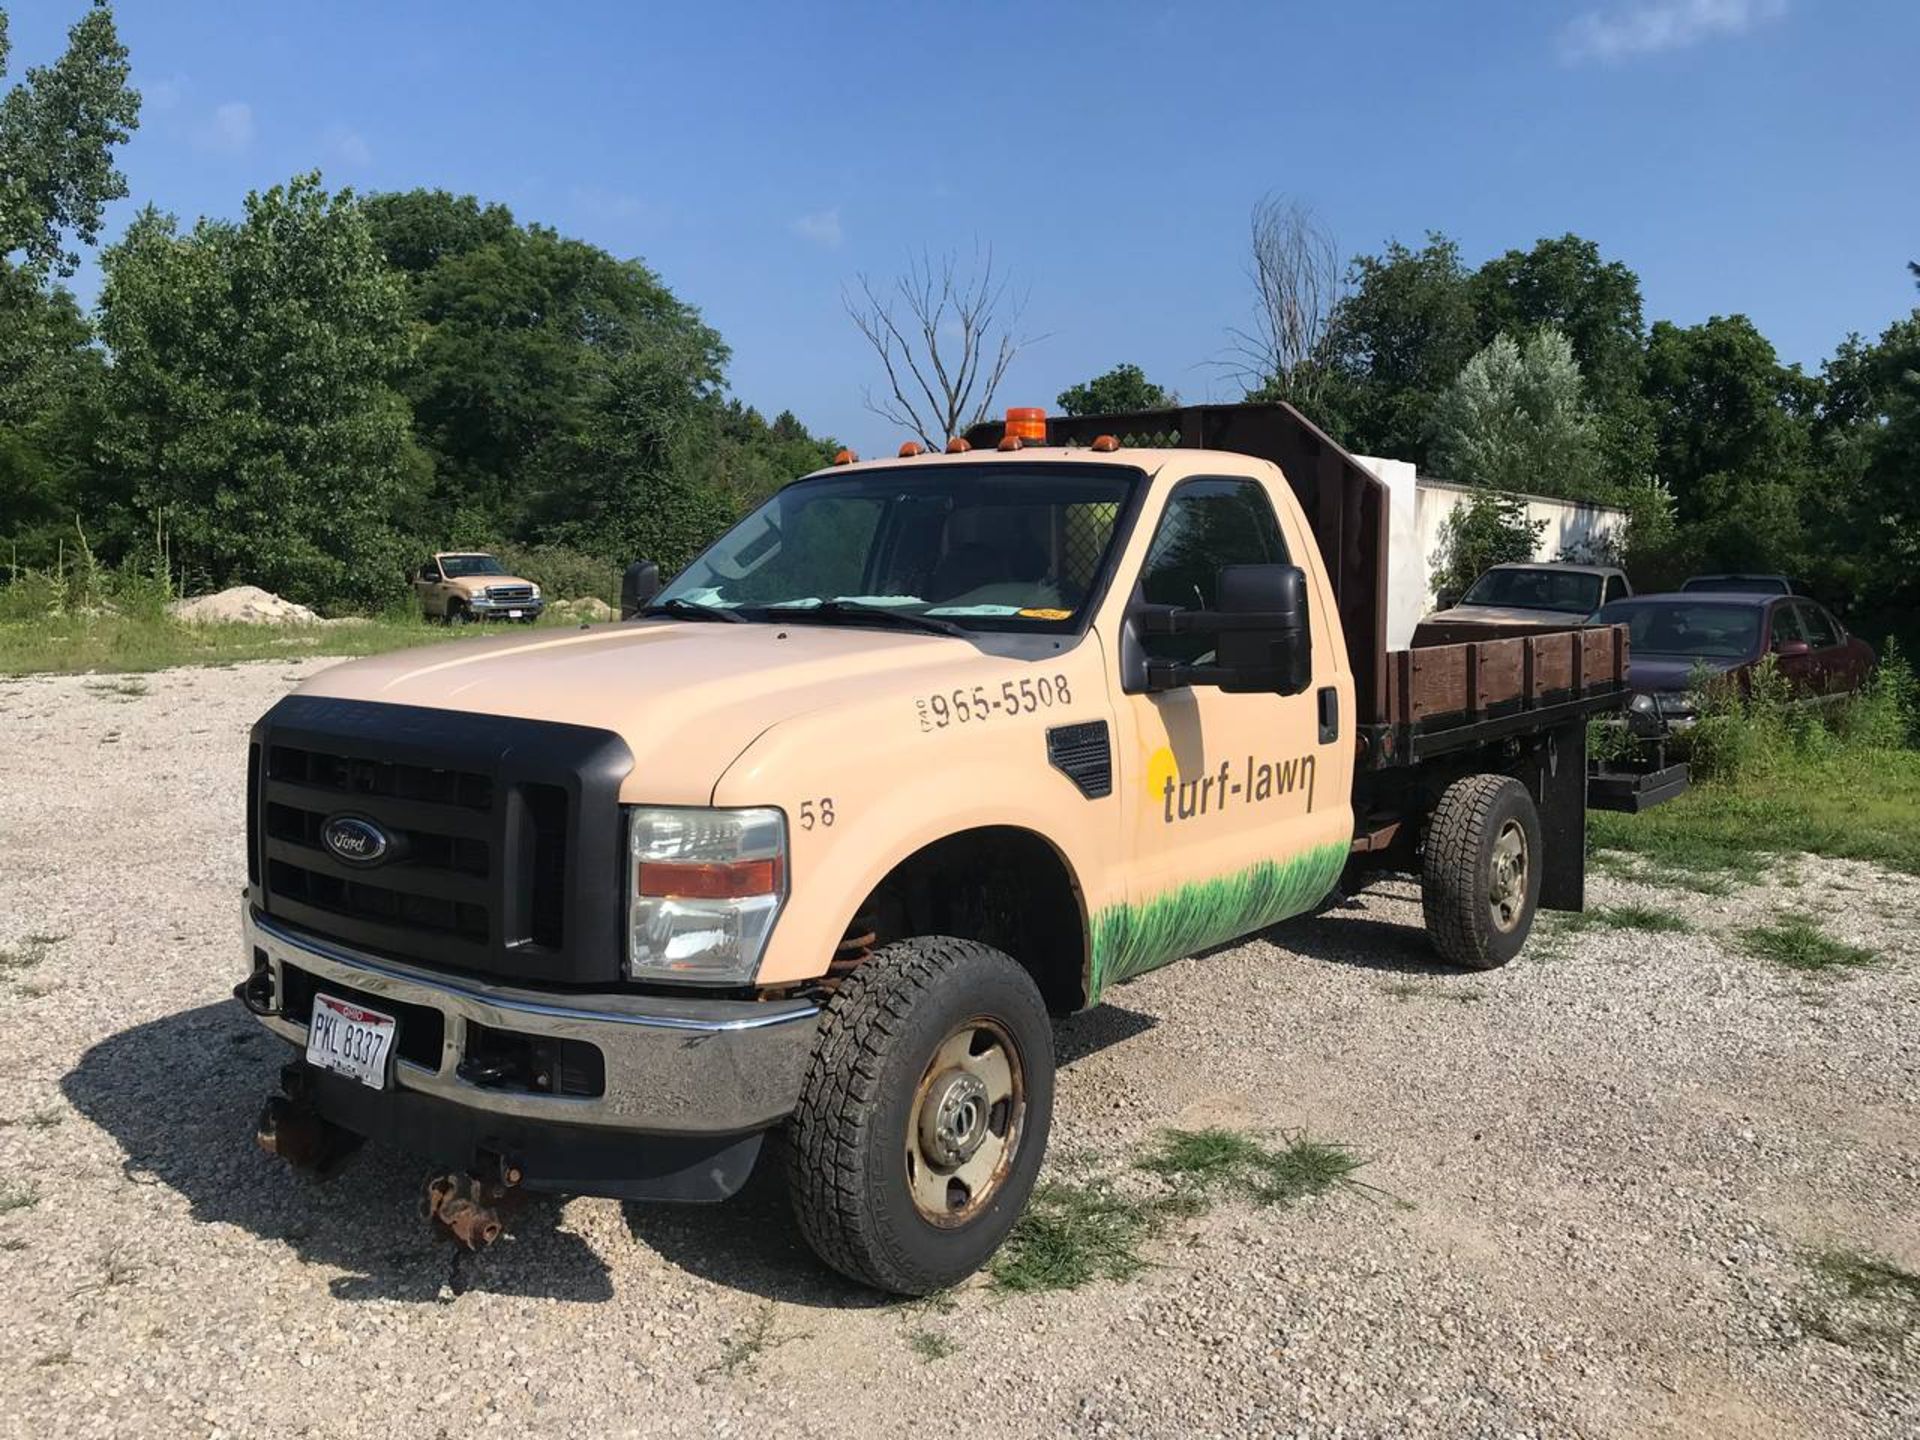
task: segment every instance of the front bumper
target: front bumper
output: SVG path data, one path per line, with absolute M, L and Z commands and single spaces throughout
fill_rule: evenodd
M 473 597 L 467 601 L 469 612 L 477 619 L 491 618 L 496 619 L 518 618 L 527 619 L 537 618 L 545 608 L 545 598 L 512 601 L 491 599 L 483 595 Z
M 386 1092 L 353 1084 L 363 1105 L 419 1097 L 445 1102 L 471 1115 L 560 1127 L 681 1137 L 742 1135 L 766 1129 L 792 1113 L 810 1060 L 820 1008 L 806 1000 L 763 1001 L 535 991 L 436 974 L 318 939 L 245 907 L 244 942 L 253 973 L 244 1002 L 269 1030 L 305 1051 L 306 1018 L 280 1009 L 301 986 L 288 984 L 288 967 L 302 971 L 315 989 L 348 991 L 371 1006 L 399 1007 L 402 1028 L 408 1024 L 406 1006 L 439 1013 L 441 1039 L 436 1063 L 423 1063 L 400 1054 L 405 1037 L 396 1045 Z M 555 1094 L 474 1081 L 461 1073 L 475 1026 L 541 1041 L 583 1042 L 599 1049 L 605 1079 L 599 1095 Z

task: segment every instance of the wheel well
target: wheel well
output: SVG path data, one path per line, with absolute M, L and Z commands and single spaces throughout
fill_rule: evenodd
M 985 827 L 942 838 L 901 861 L 863 902 L 849 929 L 849 936 L 874 935 L 871 946 L 917 935 L 945 935 L 978 941 L 1010 955 L 1032 974 L 1051 1013 L 1067 1014 L 1084 1004 L 1083 973 L 1086 949 L 1081 896 L 1067 864 L 1051 844 L 1036 833 L 1015 827 Z

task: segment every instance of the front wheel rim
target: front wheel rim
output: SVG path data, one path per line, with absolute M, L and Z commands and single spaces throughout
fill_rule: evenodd
M 1002 1186 L 1021 1148 L 1026 1102 L 1023 1062 L 1008 1030 L 996 1020 L 978 1016 L 956 1027 L 936 1048 L 916 1088 L 905 1137 L 904 1159 L 908 1189 L 917 1212 L 929 1223 L 945 1228 L 958 1228 L 978 1217 Z
M 1489 915 L 1493 927 L 1503 933 L 1510 933 L 1520 922 L 1525 910 L 1528 881 L 1529 854 L 1526 833 L 1518 821 L 1509 819 L 1502 827 L 1494 842 L 1490 858 L 1488 892 Z

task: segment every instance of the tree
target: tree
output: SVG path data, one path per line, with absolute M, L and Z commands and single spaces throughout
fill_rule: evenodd
M 1745 316 L 1735 315 L 1684 328 L 1663 321 L 1654 324 L 1648 346 L 1646 391 L 1655 416 L 1655 469 L 1674 494 L 1676 515 L 1695 563 L 1708 569 L 1798 571 L 1803 563 L 1803 513 L 1817 504 L 1811 423 L 1820 399 L 1820 385 L 1795 367 L 1781 366 L 1773 348 Z
M 783 411 L 768 423 L 756 410 L 735 399 L 711 408 L 710 436 L 699 444 L 708 481 L 725 499 L 732 514 L 744 513 L 793 479 L 829 465 L 839 446 L 833 439 L 813 436 L 791 411 Z
M 1581 374 L 1564 334 L 1545 326 L 1519 344 L 1503 333 L 1472 357 L 1435 405 L 1431 463 L 1442 477 L 1504 491 L 1579 497 L 1590 491 L 1595 469 L 1595 436 L 1585 407 Z
M 203 219 L 183 236 L 172 218 L 148 208 L 105 254 L 100 327 L 114 354 L 107 387 L 111 424 L 103 444 L 109 464 L 129 480 L 136 503 L 168 528 L 176 557 L 215 583 L 254 582 L 308 603 L 364 602 L 392 592 L 412 555 L 399 523 L 426 473 L 410 440 L 406 402 L 395 387 L 412 348 L 401 281 L 385 266 L 365 215 L 349 191 L 329 195 L 316 173 L 247 197 L 243 221 Z
M 63 247 L 69 231 L 85 246 L 95 243 L 106 204 L 127 194 L 125 178 L 113 163 L 113 149 L 127 140 L 138 121 L 139 95 L 128 86 L 129 56 L 119 41 L 110 6 L 98 0 L 69 31 L 67 51 L 51 66 L 29 68 L 23 81 L 0 98 L 0 261 L 14 263 L 36 275 L 74 273 L 79 254 Z M 5 73 L 9 50 L 6 13 L 0 9 L 0 75 Z
M 857 280 L 859 296 L 842 296 L 849 318 L 878 356 L 887 379 L 887 392 L 877 399 L 871 389 L 863 394 L 869 411 L 917 435 L 931 449 L 986 418 L 1008 366 L 1027 342 L 1015 335 L 1025 300 L 1009 296 L 1009 279 L 997 273 L 991 249 L 976 254 L 973 267 L 964 274 L 951 252 L 935 263 L 927 253 L 910 259 L 905 273 L 880 286 L 863 273 Z
M 1141 367 L 1128 363 L 1122 363 L 1089 381 L 1071 387 L 1058 395 L 1057 402 L 1062 411 L 1069 416 L 1121 413 L 1168 408 L 1178 404 L 1177 396 L 1148 379 Z
M 1418 252 L 1393 241 L 1380 256 L 1358 256 L 1349 269 L 1347 292 L 1336 308 L 1329 345 L 1335 383 L 1323 403 L 1333 433 L 1355 451 L 1426 463 L 1432 408 L 1479 346 L 1468 275 L 1454 241 L 1432 232 Z
M 1485 263 L 1473 274 L 1470 285 L 1480 338 L 1490 342 L 1498 334 L 1522 335 L 1549 324 L 1566 336 L 1581 373 L 1599 448 L 1601 478 L 1616 486 L 1628 485 L 1648 473 L 1652 458 L 1652 415 L 1642 390 L 1646 340 L 1639 281 L 1625 264 L 1603 261 L 1594 242 L 1568 234 L 1538 241 L 1529 251 L 1511 250 Z
M 1491 491 L 1480 491 L 1449 512 L 1442 523 L 1439 552 L 1432 558 L 1434 593 L 1452 603 L 1469 588 L 1479 576 L 1496 564 L 1531 561 L 1547 521 L 1529 521 L 1525 500 Z
M 560 454 L 571 455 L 596 405 L 604 425 L 607 386 L 646 376 L 642 395 L 668 400 L 661 388 L 668 376 L 678 377 L 670 404 L 676 415 L 718 398 L 727 352 L 719 337 L 646 266 L 536 225 L 520 226 L 507 208 L 436 190 L 376 196 L 366 210 L 387 259 L 410 275 L 409 305 L 423 340 L 404 381 L 420 441 L 433 458 L 432 525 L 464 543 L 552 538 L 541 531 L 567 519 L 562 503 L 542 490 L 554 484 L 568 497 L 579 493 L 564 474 Z M 637 355 L 650 363 L 628 366 Z
M 1331 234 L 1300 201 L 1269 195 L 1255 206 L 1251 216 L 1249 274 L 1257 301 L 1252 329 L 1231 331 L 1236 365 L 1251 397 L 1291 402 L 1311 417 L 1317 416 L 1330 381 L 1330 328 L 1340 300 L 1341 270 L 1338 250 Z

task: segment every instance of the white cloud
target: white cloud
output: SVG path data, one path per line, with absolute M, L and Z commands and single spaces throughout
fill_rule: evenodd
M 138 86 L 141 94 L 143 111 L 147 114 L 164 114 L 175 110 L 185 97 L 191 85 L 184 75 L 176 75 L 150 82 L 140 82 Z
M 323 138 L 323 149 L 330 161 L 344 168 L 363 169 L 372 163 L 372 152 L 365 138 L 356 131 L 344 125 L 336 124 L 328 128 Z
M 802 216 L 790 223 L 789 230 L 799 237 L 827 249 L 838 249 L 844 239 L 839 206 L 831 209 Z
M 254 119 L 251 106 L 245 102 L 228 101 L 215 108 L 209 121 L 200 127 L 195 136 L 195 143 L 204 150 L 228 154 L 239 154 L 250 146 L 254 138 Z
M 1787 9 L 1787 0 L 1648 0 L 1632 8 L 1585 12 L 1569 23 L 1560 36 L 1562 56 L 1570 63 L 1589 61 L 1610 63 L 1689 47 L 1712 39 L 1738 37 L 1760 25 L 1778 19 Z

